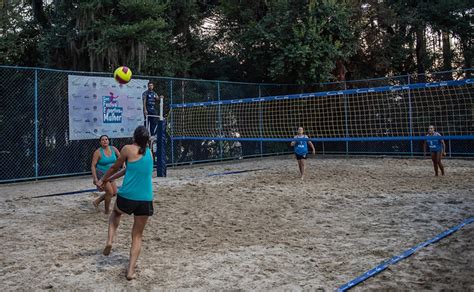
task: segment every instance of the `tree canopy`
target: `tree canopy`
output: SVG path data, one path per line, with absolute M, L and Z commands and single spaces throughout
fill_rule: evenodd
M 365 1 L 353 0 L 338 1 L 334 0 L 231 0 L 227 1 L 183 0 L 80 0 L 19 1 L 4 1 L 0 14 L 0 64 L 9 65 L 35 66 L 87 71 L 111 71 L 119 65 L 128 65 L 137 74 L 245 81 L 307 84 L 326 81 L 375 77 L 472 67 L 473 51 L 473 4 L 467 0 L 369 0 Z

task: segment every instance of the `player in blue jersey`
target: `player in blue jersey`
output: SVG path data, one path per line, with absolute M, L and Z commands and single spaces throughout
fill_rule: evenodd
M 291 142 L 291 146 L 295 148 L 294 149 L 298 163 L 301 179 L 304 179 L 305 169 L 305 161 L 307 157 L 308 151 L 308 145 L 310 146 L 313 154 L 315 154 L 315 148 L 311 141 L 300 140 Z M 298 130 L 298 134 L 293 138 L 298 139 L 309 139 L 309 137 L 308 136 L 304 134 L 304 130 L 303 127 L 299 127 Z
M 426 146 L 428 145 L 429 150 L 431 154 L 431 160 L 432 158 L 435 174 L 435 176 L 438 176 L 438 167 L 441 171 L 441 176 L 445 174 L 443 165 L 441 161 L 446 154 L 445 153 L 446 146 L 445 145 L 444 140 L 436 140 L 430 139 L 424 141 L 423 150 L 424 148 L 424 156 L 426 156 Z M 428 132 L 426 136 L 442 136 L 437 131 L 436 133 L 434 126 L 430 125 L 428 129 Z

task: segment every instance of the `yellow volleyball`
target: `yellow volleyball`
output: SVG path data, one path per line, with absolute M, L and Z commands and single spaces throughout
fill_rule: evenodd
M 132 73 L 130 69 L 129 68 L 125 66 L 120 66 L 122 67 L 117 68 L 114 73 L 114 78 L 117 82 L 121 84 L 125 84 L 129 82 L 130 81 L 132 77 Z

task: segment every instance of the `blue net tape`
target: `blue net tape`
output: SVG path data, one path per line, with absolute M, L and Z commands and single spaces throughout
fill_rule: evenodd
M 346 291 L 351 288 L 359 284 L 383 271 L 391 265 L 395 264 L 402 260 L 407 258 L 412 255 L 417 251 L 446 237 L 457 231 L 463 227 L 469 224 L 474 222 L 474 216 L 465 220 L 461 223 L 439 234 L 434 237 L 407 250 L 402 253 L 402 254 L 395 256 L 388 260 L 383 262 L 374 268 L 366 272 L 360 276 L 354 279 L 339 287 L 336 291 Z
M 286 100 L 330 96 L 370 93 L 392 91 L 410 90 L 415 89 L 431 88 L 451 86 L 461 86 L 474 83 L 474 79 L 466 79 L 462 80 L 447 81 L 431 83 L 418 83 L 407 85 L 378 87 L 372 88 L 364 88 L 344 90 L 321 92 L 319 92 L 286 95 L 247 98 L 232 100 L 213 101 L 173 104 L 170 105 L 171 108 L 181 108 L 196 107 L 211 106 L 231 104 L 237 104 L 261 102 L 269 101 Z
M 261 168 L 259 169 L 242 170 L 238 171 L 230 171 L 219 173 L 212 173 L 207 175 L 207 177 L 218 176 L 229 175 L 234 174 L 238 174 L 248 172 L 253 172 L 258 171 L 265 170 L 265 168 Z
M 97 191 L 97 189 L 95 188 L 91 189 L 82 190 L 66 192 L 61 193 L 57 193 L 45 195 L 35 196 L 31 198 L 39 198 L 52 197 L 57 196 L 72 195 L 84 193 L 87 193 Z

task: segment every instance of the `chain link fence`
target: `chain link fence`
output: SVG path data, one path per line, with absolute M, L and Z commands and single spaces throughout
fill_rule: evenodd
M 90 173 L 90 165 L 93 152 L 99 147 L 99 139 L 87 140 L 69 140 L 68 75 L 113 77 L 108 73 L 95 73 L 55 70 L 49 69 L 0 66 L 0 156 L 1 161 L 0 178 L 1 183 Z M 212 81 L 144 76 L 133 76 L 154 82 L 156 92 L 164 97 L 164 113 L 170 113 L 170 104 L 236 99 L 356 88 L 366 88 L 391 85 L 401 85 L 419 82 L 432 82 L 444 80 L 468 78 L 473 70 L 457 71 L 364 80 L 307 85 L 275 84 L 256 84 L 221 81 Z M 274 155 L 293 153 L 288 143 L 260 141 L 173 140 L 173 126 L 168 124 L 168 137 L 166 153 L 168 166 Z M 422 141 L 372 141 L 370 142 L 323 142 L 315 144 L 317 153 L 327 155 L 380 155 L 415 156 L 423 154 Z M 448 157 L 474 157 L 474 140 L 455 140 L 446 142 Z M 113 138 L 110 143 L 120 149 L 123 145 L 133 142 L 131 138 Z M 219 125 L 216 121 L 216 137 L 218 137 Z M 471 110 L 474 117 L 474 106 L 471 102 Z M 170 116 L 165 118 L 171 120 Z

